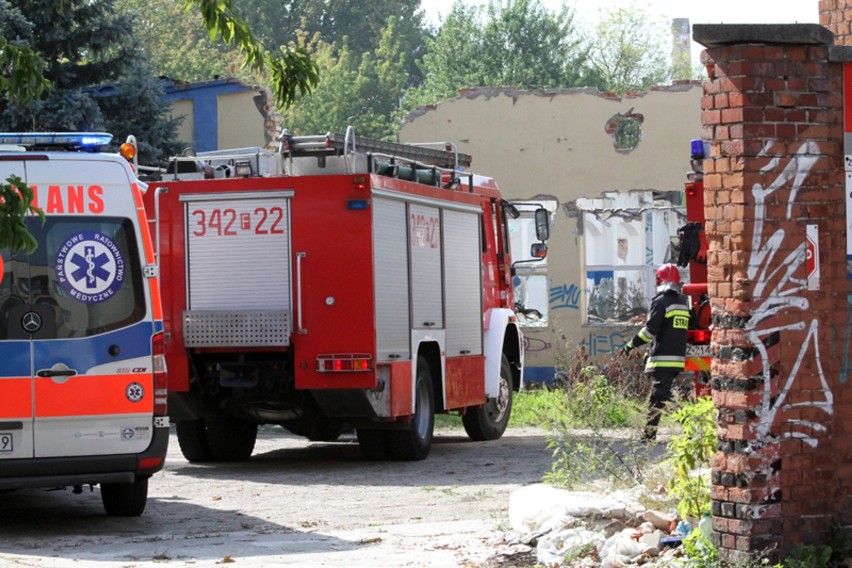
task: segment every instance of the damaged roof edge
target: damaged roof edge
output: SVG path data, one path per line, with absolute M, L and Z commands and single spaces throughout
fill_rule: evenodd
M 528 89 L 520 89 L 513 87 L 474 87 L 460 88 L 456 96 L 420 106 L 414 109 L 401 119 L 401 125 L 406 125 L 429 112 L 437 109 L 440 104 L 466 99 L 471 100 L 481 98 L 489 99 L 501 96 L 511 97 L 515 102 L 522 96 L 531 96 L 552 99 L 556 97 L 583 94 L 596 97 L 615 102 L 621 102 L 627 100 L 641 98 L 651 93 L 672 92 L 684 92 L 694 88 L 700 88 L 701 80 L 676 80 L 668 85 L 656 85 L 649 87 L 647 91 L 635 92 L 629 92 L 620 96 L 611 92 L 601 91 L 593 87 L 579 87 Z
M 826 28 L 817 24 L 694 24 L 693 29 L 693 40 L 708 48 L 719 47 L 728 45 L 753 43 L 781 45 L 787 44 L 804 45 L 834 45 L 834 34 Z

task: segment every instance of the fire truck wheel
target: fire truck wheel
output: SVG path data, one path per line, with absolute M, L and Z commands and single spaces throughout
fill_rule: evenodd
M 463 424 L 468 435 L 472 440 L 483 441 L 499 439 L 505 431 L 511 414 L 513 388 L 512 383 L 512 373 L 510 363 L 504 354 L 501 361 L 499 385 L 499 395 L 495 398 L 488 398 L 482 406 L 470 409 L 463 415 Z
M 388 430 L 387 435 L 391 456 L 398 461 L 410 461 L 423 460 L 428 456 L 431 446 L 434 427 L 434 414 L 435 410 L 434 397 L 430 367 L 424 357 L 419 356 L 417 362 L 417 371 L 415 383 L 415 404 L 414 413 L 407 427 L 402 430 Z
M 380 461 L 390 459 L 390 451 L 385 430 L 367 429 L 359 428 L 357 431 L 357 438 L 361 454 L 367 461 Z
M 225 415 L 206 418 L 206 440 L 215 461 L 224 462 L 231 462 L 244 461 L 250 458 L 255 445 L 258 426 L 256 424 Z
M 184 457 L 191 463 L 201 463 L 214 461 L 214 458 L 207 443 L 206 426 L 203 418 L 194 420 L 184 420 L 176 421 L 175 425 L 179 446 Z
M 101 484 L 101 499 L 106 513 L 111 516 L 140 516 L 146 507 L 148 488 L 148 476 L 131 483 L 107 483 Z

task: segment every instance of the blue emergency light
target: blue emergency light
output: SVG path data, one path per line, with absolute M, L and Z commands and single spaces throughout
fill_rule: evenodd
M 30 148 L 34 147 L 43 148 L 55 148 L 93 150 L 110 143 L 113 137 L 110 133 L 88 132 L 58 132 L 54 133 L 44 132 L 35 132 L 31 133 L 0 133 L 0 144 L 22 146 Z
M 690 144 L 691 148 L 690 150 L 691 158 L 695 160 L 702 159 L 706 158 L 705 152 L 705 148 L 703 139 L 693 139 Z

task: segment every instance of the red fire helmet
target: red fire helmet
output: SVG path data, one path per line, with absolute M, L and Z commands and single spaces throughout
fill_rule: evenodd
M 662 284 L 672 284 L 679 285 L 680 283 L 679 271 L 676 265 L 672 264 L 664 264 L 657 269 L 656 276 L 656 285 L 658 286 Z

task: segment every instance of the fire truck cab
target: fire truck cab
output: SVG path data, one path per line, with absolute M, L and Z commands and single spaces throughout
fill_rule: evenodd
M 0 134 L 0 179 L 31 188 L 45 219 L 30 215 L 25 225 L 38 244 L 32 252 L 0 249 L 0 490 L 26 488 L 71 488 L 78 494 L 84 486 L 99 485 L 103 505 L 109 515 L 136 516 L 145 509 L 149 477 L 163 467 L 169 437 L 160 299 L 152 246 L 142 207 L 140 184 L 124 157 L 96 151 L 111 140 L 111 134 L 39 133 L 33 134 Z
M 211 152 L 173 160 L 144 198 L 154 229 L 164 284 L 164 306 L 171 414 L 183 454 L 189 461 L 231 461 L 247 459 L 252 453 L 259 424 L 275 424 L 312 440 L 335 440 L 346 429 L 355 428 L 361 452 L 368 459 L 418 460 L 430 453 L 435 413 L 459 413 L 469 436 L 479 441 L 500 438 L 510 417 L 512 394 L 523 385 L 523 337 L 514 315 L 507 216 L 518 212 L 502 198 L 493 179 L 463 171 L 471 159 L 445 143 L 419 146 L 386 142 L 356 136 L 351 128 L 344 134 L 293 136 L 283 131 L 278 153 L 255 148 Z M 547 238 L 547 213 L 542 209 L 539 226 L 542 241 Z M 546 255 L 545 243 L 537 243 L 534 255 Z

